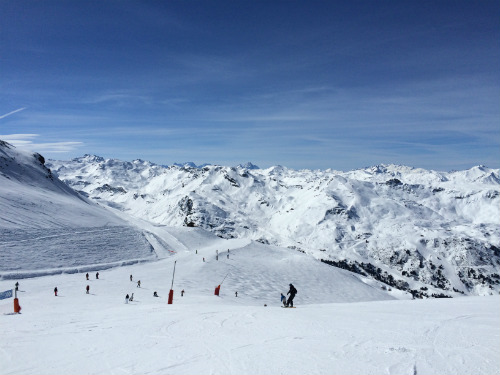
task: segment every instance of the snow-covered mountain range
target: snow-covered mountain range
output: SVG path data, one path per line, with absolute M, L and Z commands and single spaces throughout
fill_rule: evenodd
M 91 200 L 157 225 L 201 227 L 223 238 L 244 238 L 303 252 L 334 266 L 350 270 L 419 296 L 498 293 L 500 286 L 500 191 L 499 170 L 478 166 L 465 171 L 439 172 L 394 165 L 383 165 L 346 172 L 330 170 L 294 170 L 280 166 L 260 170 L 251 163 L 234 167 L 207 165 L 197 167 L 191 163 L 166 167 L 142 160 L 129 162 L 89 155 L 67 161 L 50 160 L 45 164 L 69 186 Z
M 449 287 L 462 288 L 465 294 L 491 294 L 499 290 L 494 275 L 497 269 L 498 172 L 480 168 L 447 174 L 390 166 L 345 173 L 330 171 L 293 171 L 279 166 L 265 170 L 244 166 L 162 167 L 143 161 L 125 162 L 88 156 L 65 162 L 47 161 L 38 153 L 21 151 L 0 141 L 0 290 L 5 298 L 0 300 L 0 369 L 0 374 L 69 373 L 264 374 L 273 373 L 348 374 L 371 373 L 406 374 L 489 374 L 498 372 L 499 296 L 457 298 L 450 300 L 412 300 L 412 294 L 463 296 Z M 298 288 L 294 309 L 280 309 L 280 293 L 286 293 L 290 281 Z M 12 314 L 12 299 L 4 296 L 18 280 L 21 314 Z M 457 274 L 466 258 L 468 262 L 466 276 Z M 135 295 L 133 301 L 125 304 L 125 294 Z M 173 292 L 174 304 L 167 304 L 168 293 Z M 219 296 L 214 296 L 214 287 L 223 285 Z M 65 177 L 67 186 L 57 175 Z

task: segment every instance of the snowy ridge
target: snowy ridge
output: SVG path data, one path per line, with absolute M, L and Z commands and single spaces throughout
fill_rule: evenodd
M 129 264 L 164 257 L 168 246 L 159 240 L 151 243 L 153 235 L 146 230 L 139 229 L 109 210 L 82 196 L 61 181 L 46 167 L 44 158 L 38 154 L 19 150 L 6 142 L 0 141 L 0 239 L 1 247 L 0 278 L 20 278 L 67 272 L 80 272 L 84 269 L 102 269 L 114 265 Z
M 500 282 L 500 194 L 499 171 L 480 166 L 464 171 L 440 172 L 395 165 L 383 165 L 346 172 L 334 171 L 293 170 L 280 166 L 263 169 L 251 169 L 244 166 L 230 167 L 207 165 L 203 167 L 176 166 L 164 167 L 141 161 L 125 162 L 88 155 L 68 161 L 50 161 L 49 167 L 70 186 L 96 201 L 158 225 L 174 226 L 198 226 L 225 238 L 245 238 L 305 252 L 332 265 L 350 270 L 412 292 L 417 296 L 436 294 L 454 295 L 458 293 L 481 294 L 498 293 Z

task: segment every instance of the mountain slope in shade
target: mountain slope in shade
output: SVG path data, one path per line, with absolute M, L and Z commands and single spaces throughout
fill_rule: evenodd
M 87 267 L 94 268 L 96 263 L 102 267 L 125 263 L 156 259 L 157 255 L 166 253 L 161 241 L 155 241 L 153 246 L 154 235 L 146 231 L 138 230 L 107 208 L 99 205 L 78 193 L 61 181 L 46 167 L 44 158 L 39 154 L 19 150 L 6 142 L 0 141 L 0 237 L 1 249 L 0 278 L 13 278 L 74 271 Z M 121 247 L 116 246 L 113 240 L 120 239 Z

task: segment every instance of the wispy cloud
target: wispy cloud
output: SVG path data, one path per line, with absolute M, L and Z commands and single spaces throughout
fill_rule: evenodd
M 37 134 L 10 134 L 8 135 L 0 135 L 0 139 L 4 140 L 21 149 L 25 149 L 32 150 L 37 152 L 64 153 L 71 152 L 75 150 L 83 144 L 83 142 L 72 141 L 50 142 L 46 142 L 42 143 L 34 142 L 35 139 L 41 135 Z
M 1 115 L 0 114 L 0 119 L 2 119 L 14 114 L 18 112 L 22 111 L 26 109 L 26 107 L 22 107 L 22 108 L 17 109 L 8 113 Z

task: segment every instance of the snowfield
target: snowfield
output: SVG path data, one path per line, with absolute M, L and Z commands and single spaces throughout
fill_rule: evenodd
M 221 240 L 195 229 L 175 232 L 180 241 L 190 246 L 162 260 L 101 271 L 98 281 L 93 271 L 88 282 L 84 273 L 54 275 L 20 280 L 22 314 L 12 314 L 12 299 L 0 301 L 0 348 L 0 373 L 7 374 L 304 374 L 500 374 L 500 296 L 417 300 L 397 290 L 385 291 L 352 273 L 328 266 L 298 252 L 285 256 L 290 250 L 236 240 Z M 286 293 L 290 281 L 298 288 L 294 309 L 280 308 L 280 292 Z M 176 264 L 173 305 L 166 304 L 175 260 Z M 1 280 L 0 290 L 11 288 L 15 280 Z M 214 289 L 226 276 L 219 296 L 214 296 Z M 134 301 L 125 305 L 124 296 L 134 292 Z M 60 296 L 55 297 L 52 290 L 57 285 Z M 90 285 L 90 295 L 85 294 L 85 285 Z M 137 287 L 135 280 L 141 280 L 141 288 Z M 198 241 L 206 237 L 206 246 Z M 160 298 L 152 297 L 155 290 Z M 218 248 L 219 260 L 215 259 Z
M 258 189 L 238 190 L 251 175 L 237 177 L 236 169 L 208 166 L 206 170 L 158 167 L 146 162 L 124 163 L 82 160 L 73 184 L 90 187 L 83 172 L 97 173 L 96 186 L 79 195 L 46 167 L 42 155 L 17 150 L 0 140 L 0 294 L 19 283 L 20 314 L 13 314 L 13 298 L 0 299 L 0 374 L 395 374 L 500 374 L 500 298 L 495 273 L 499 265 L 497 216 L 497 199 L 498 171 L 474 169 L 443 179 L 443 174 L 400 169 L 408 184 L 425 175 L 429 182 L 444 182 L 447 199 L 437 199 L 429 189 L 405 186 L 371 171 L 355 171 L 342 176 L 316 178 L 313 172 L 293 173 L 280 166 L 264 172 L 253 169 L 252 182 Z M 281 308 L 280 293 L 286 294 L 291 282 L 298 290 L 293 309 Z M 443 290 L 457 298 L 413 299 L 416 290 L 429 293 Z M 103 184 L 103 178 L 125 179 L 127 194 L 122 187 Z M 408 199 L 413 193 L 404 189 L 421 189 L 424 205 Z M 379 274 L 349 271 L 340 267 L 364 267 Z M 412 289 L 390 287 L 392 282 L 407 280 Z M 454 191 L 454 177 L 471 184 Z M 356 263 L 328 264 L 317 259 L 324 257 L 333 261 L 348 260 Z M 307 247 L 316 240 L 332 246 L 324 249 Z M 415 247 L 400 250 L 398 238 Z M 173 281 L 174 304 L 166 304 Z M 197 227 L 182 226 L 184 220 L 196 220 Z M 465 294 L 449 289 L 451 285 L 464 287 Z M 365 232 L 372 223 L 382 231 Z M 135 297 L 126 305 L 126 293 Z M 220 285 L 220 296 L 213 295 L 216 287 Z M 379 213 L 382 220 L 371 223 Z M 450 230 L 451 236 L 439 237 Z

